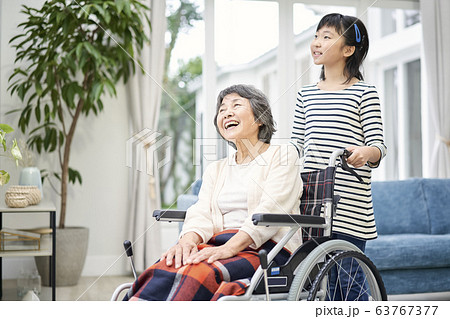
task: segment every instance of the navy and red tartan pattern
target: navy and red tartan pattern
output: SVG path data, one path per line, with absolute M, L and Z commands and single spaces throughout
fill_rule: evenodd
M 244 294 L 249 282 L 248 277 L 250 279 L 260 264 L 257 251 L 248 248 L 237 255 L 231 258 L 220 260 L 210 264 L 205 261 L 195 265 L 186 265 L 177 269 L 173 266 L 167 266 L 165 261 L 159 261 L 143 272 L 123 300 L 147 300 L 158 301 L 171 300 L 175 301 L 200 300 L 216 300 L 225 295 L 239 295 Z M 237 233 L 237 230 L 227 230 L 217 234 L 206 244 L 202 244 L 198 246 L 199 250 L 209 246 L 218 246 L 227 242 L 233 235 Z M 284 250 L 277 255 L 276 260 L 277 264 L 283 264 L 290 256 L 289 252 Z M 260 247 L 269 250 L 275 246 L 275 242 L 269 241 Z
M 300 215 L 309 215 L 322 216 L 324 207 L 323 203 L 325 199 L 333 200 L 335 175 L 336 169 L 335 167 L 327 167 L 326 169 L 300 173 L 303 183 L 303 193 L 300 202 Z M 302 231 L 303 242 L 318 237 L 323 236 L 323 229 L 318 228 L 304 227 Z

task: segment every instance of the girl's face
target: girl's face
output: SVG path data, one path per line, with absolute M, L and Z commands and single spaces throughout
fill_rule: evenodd
M 324 26 L 317 31 L 313 40 L 311 43 L 310 48 L 314 63 L 317 65 L 331 65 L 344 62 L 348 55 L 347 54 L 348 46 L 345 46 L 344 41 L 345 41 L 344 37 L 339 35 L 334 27 Z
M 219 107 L 217 119 L 217 124 L 220 133 L 225 140 L 234 142 L 240 140 L 247 139 L 253 144 L 258 141 L 259 124 L 255 120 L 254 115 L 249 100 L 240 96 L 236 93 L 232 93 L 227 95 L 223 98 L 221 106 Z

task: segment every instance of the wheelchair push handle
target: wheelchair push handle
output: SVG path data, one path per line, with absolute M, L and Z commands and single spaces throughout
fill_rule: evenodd
M 123 243 L 127 256 L 129 257 L 133 256 L 132 244 L 131 243 L 129 240 L 125 240 Z
M 350 173 L 358 179 L 360 183 L 364 182 L 360 175 L 353 169 L 347 164 L 347 159 L 352 153 L 346 149 L 342 148 L 335 151 L 334 151 L 330 157 L 329 162 L 329 166 L 335 167 L 334 166 L 336 165 L 336 161 L 339 156 L 340 160 L 340 164 L 343 170 L 348 172 Z
M 132 244 L 129 240 L 125 240 L 123 243 L 125 250 L 125 251 L 127 255 L 130 259 L 130 264 L 135 280 L 137 281 L 138 278 L 136 270 L 134 265 L 133 256 Z
M 344 170 L 350 173 L 358 179 L 360 183 L 363 183 L 363 180 L 359 174 L 353 169 L 349 167 L 347 163 L 347 158 L 353 154 L 349 151 L 345 149 L 343 153 L 340 157 L 341 157 L 341 166 L 343 169 Z

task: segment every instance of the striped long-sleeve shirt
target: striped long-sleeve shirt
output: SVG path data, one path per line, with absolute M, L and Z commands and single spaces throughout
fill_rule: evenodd
M 307 171 L 325 168 L 328 164 L 328 159 L 334 150 L 351 146 L 373 146 L 379 148 L 382 159 L 386 153 L 386 147 L 384 143 L 379 97 L 375 87 L 361 81 L 345 89 L 336 91 L 327 91 L 321 90 L 315 85 L 304 86 L 298 93 L 295 111 L 292 136 L 303 149 L 305 170 Z M 335 192 L 341 196 L 337 209 L 337 214 L 333 222 L 333 232 L 347 234 L 364 240 L 375 239 L 377 235 L 373 211 L 371 189 L 371 169 L 377 167 L 379 163 L 369 163 L 355 171 L 365 180 L 363 184 L 350 174 L 339 167 L 336 174 Z

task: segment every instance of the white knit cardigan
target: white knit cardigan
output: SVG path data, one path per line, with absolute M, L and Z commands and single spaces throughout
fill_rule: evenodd
M 270 239 L 278 242 L 289 229 L 288 227 L 271 227 L 255 226 L 252 221 L 252 215 L 258 213 L 295 214 L 299 214 L 299 205 L 302 192 L 302 181 L 300 175 L 301 167 L 297 151 L 292 144 L 272 145 L 263 153 L 254 159 L 256 165 L 252 165 L 248 193 L 248 215 L 240 229 L 248 234 L 254 242 L 250 247 L 256 249 Z M 217 200 L 228 172 L 229 166 L 232 162 L 233 153 L 228 157 L 209 164 L 204 173 L 198 201 L 188 209 L 184 225 L 180 237 L 189 232 L 196 232 L 205 244 L 214 234 L 223 230 L 223 216 L 217 204 Z M 299 230 L 296 234 L 284 247 L 292 252 L 301 245 L 301 234 Z

